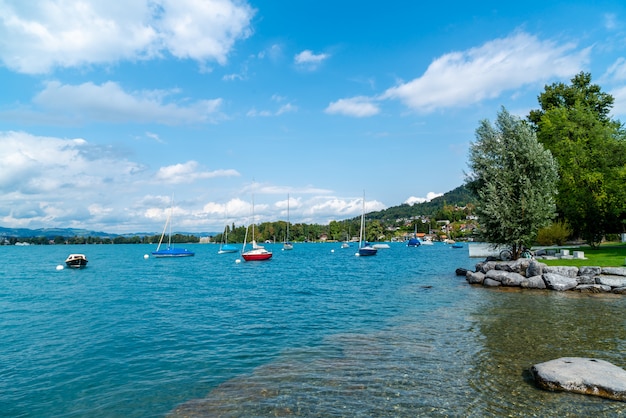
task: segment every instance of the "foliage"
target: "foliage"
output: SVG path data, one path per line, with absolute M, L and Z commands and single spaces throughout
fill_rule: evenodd
M 509 114 L 503 107 L 497 117 L 495 128 L 488 120 L 483 120 L 476 132 L 477 141 L 470 145 L 470 166 L 472 173 L 468 175 L 469 187 L 476 192 L 479 201 L 476 211 L 480 221 L 483 237 L 495 245 L 506 245 L 512 248 L 514 259 L 519 258 L 523 247 L 529 247 L 535 239 L 538 230 L 551 222 L 555 212 L 554 196 L 558 177 L 556 164 L 550 152 L 541 145 L 528 124 Z
M 621 123 L 610 119 L 609 113 L 613 103 L 613 97 L 601 91 L 599 86 L 591 84 L 591 74 L 581 72 L 571 80 L 571 85 L 557 83 L 547 86 L 539 98 L 541 109 L 531 111 L 528 118 L 536 130 L 539 141 L 550 150 L 559 163 L 560 178 L 556 202 L 559 215 L 571 225 L 574 234 L 581 237 L 592 247 L 599 245 L 605 234 L 623 231 L 626 214 L 626 191 L 623 186 L 626 181 L 626 143 Z
M 550 226 L 542 228 L 538 231 L 536 241 L 539 245 L 546 246 L 556 245 L 560 246 L 564 245 L 567 239 L 571 234 L 571 230 L 567 223 L 560 220 L 556 222 L 553 222 Z

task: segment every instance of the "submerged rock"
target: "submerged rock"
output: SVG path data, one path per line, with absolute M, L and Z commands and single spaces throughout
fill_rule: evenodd
M 589 358 L 566 357 L 537 364 L 532 366 L 530 370 L 538 387 L 552 391 L 565 391 L 595 396 L 622 401 L 626 401 L 626 371 L 604 360 Z

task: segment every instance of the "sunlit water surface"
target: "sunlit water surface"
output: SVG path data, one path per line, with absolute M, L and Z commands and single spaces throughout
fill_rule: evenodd
M 625 414 L 626 404 L 587 396 L 537 390 L 527 372 L 532 364 L 564 356 L 597 357 L 624 368 L 626 298 L 545 291 L 509 291 L 472 287 L 454 273 L 457 267 L 472 268 L 478 260 L 469 258 L 467 248 L 455 249 L 443 244 L 410 248 L 398 243 L 372 257 L 354 257 L 355 249 L 341 249 L 339 244 L 296 244 L 293 251 L 281 251 L 281 245 L 266 245 L 275 252 L 270 262 L 235 263 L 238 254 L 217 254 L 217 245 L 188 245 L 197 256 L 183 259 L 143 259 L 153 246 L 117 245 L 0 247 L 3 270 L 0 292 L 0 415 L 10 417 L 206 417 L 299 416 L 313 417 L 518 416 L 585 416 Z M 87 254 L 90 266 L 83 270 L 55 269 L 73 251 Z

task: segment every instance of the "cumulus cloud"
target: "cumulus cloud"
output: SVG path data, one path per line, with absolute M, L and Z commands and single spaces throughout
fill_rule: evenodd
M 145 166 L 130 159 L 125 149 L 95 145 L 82 138 L 71 139 L 37 136 L 27 132 L 0 132 L 0 147 L 4 150 L 0 155 L 0 225 L 31 228 L 52 227 L 72 227 L 111 232 L 157 231 L 165 221 L 171 200 L 167 193 L 173 189 L 178 190 L 174 185 L 209 179 L 240 176 L 237 171 L 230 169 L 206 170 L 194 161 L 163 167 L 155 173 Z M 176 225 L 190 227 L 197 231 L 198 226 L 209 224 L 211 215 L 202 211 L 202 203 L 196 197 L 199 191 L 195 190 L 176 202 L 175 213 L 181 215 Z M 165 195 L 152 194 L 165 191 Z
M 48 72 L 57 67 L 64 68 L 96 64 L 115 63 L 122 60 L 152 59 L 167 54 L 183 59 L 191 59 L 201 62 L 214 61 L 223 65 L 235 42 L 251 35 L 250 22 L 256 11 L 244 2 L 225 0 L 127 0 L 123 2 L 104 2 L 96 0 L 41 0 L 29 2 L 14 2 L 0 0 L 0 61 L 7 67 L 17 72 L 33 74 Z
M 127 92 L 117 83 L 109 81 L 99 85 L 89 82 L 77 85 L 63 84 L 57 81 L 51 81 L 33 98 L 33 102 L 39 109 L 26 112 L 15 110 L 8 112 L 3 112 L 2 117 L 23 117 L 27 113 L 29 118 L 35 118 L 39 111 L 43 112 L 42 118 L 49 119 L 53 116 L 58 121 L 63 120 L 75 122 L 87 119 L 92 121 L 121 123 L 125 122 L 148 123 L 156 123 L 170 125 L 211 122 L 220 117 L 218 112 L 222 99 L 199 100 L 192 102 L 184 101 L 176 102 L 172 97 L 180 92 L 173 90 L 150 90 Z
M 378 114 L 380 110 L 378 106 L 374 104 L 372 99 L 362 96 L 351 98 L 338 100 L 330 104 L 325 110 L 326 113 L 331 114 L 338 114 L 356 117 L 369 117 Z
M 428 202 L 435 198 L 443 195 L 443 193 L 428 192 L 426 197 L 416 197 L 412 196 L 410 197 L 404 202 L 405 204 L 414 205 L 414 204 Z
M 195 161 L 190 161 L 180 164 L 176 164 L 160 168 L 156 174 L 156 180 L 160 182 L 172 184 L 191 183 L 201 179 L 236 176 L 240 175 L 237 171 L 232 169 L 228 170 L 223 170 L 205 171 L 201 170 L 199 164 Z
M 295 64 L 302 67 L 312 70 L 317 68 L 324 61 L 330 57 L 330 55 L 325 53 L 317 54 L 310 50 L 305 50 L 295 55 L 294 60 Z
M 480 46 L 464 51 L 447 53 L 433 61 L 421 77 L 388 89 L 379 99 L 394 99 L 417 111 L 428 112 L 441 108 L 453 106 L 466 106 L 487 99 L 498 97 L 503 91 L 515 89 L 530 84 L 537 84 L 553 77 L 569 77 L 579 71 L 588 61 L 589 49 L 577 50 L 574 43 L 559 44 L 554 41 L 543 41 L 527 33 L 519 32 L 505 38 L 492 40 Z

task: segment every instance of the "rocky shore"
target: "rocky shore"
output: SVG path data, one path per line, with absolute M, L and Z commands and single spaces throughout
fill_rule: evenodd
M 466 280 L 471 284 L 493 287 L 504 286 L 539 289 L 546 289 L 560 291 L 573 291 L 595 293 L 611 293 L 626 294 L 626 267 L 570 266 L 549 266 L 535 259 L 520 259 L 513 261 L 486 261 L 476 264 L 475 271 L 465 271 Z

